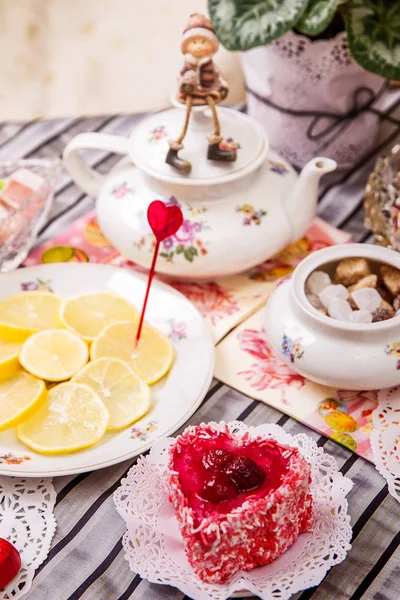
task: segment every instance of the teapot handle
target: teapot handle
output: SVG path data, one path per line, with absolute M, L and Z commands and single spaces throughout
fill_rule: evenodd
M 106 177 L 87 164 L 79 154 L 79 150 L 88 149 L 103 150 L 124 155 L 129 153 L 129 139 L 115 135 L 100 133 L 84 133 L 78 135 L 68 143 L 63 153 L 63 158 L 64 164 L 73 181 L 87 194 L 96 199 Z

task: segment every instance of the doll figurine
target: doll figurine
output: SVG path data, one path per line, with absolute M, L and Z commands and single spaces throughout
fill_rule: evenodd
M 183 147 L 183 142 L 189 123 L 192 106 L 208 105 L 212 113 L 214 131 L 208 137 L 209 144 L 207 158 L 211 160 L 222 161 L 236 161 L 236 155 L 234 151 L 220 149 L 219 145 L 222 140 L 216 105 L 227 97 L 228 91 L 228 85 L 223 79 L 218 69 L 213 62 L 212 57 L 218 51 L 219 43 L 211 21 L 203 15 L 196 13 L 191 15 L 188 24 L 183 33 L 181 48 L 184 55 L 184 65 L 180 75 L 180 85 L 178 97 L 179 101 L 186 104 L 186 114 L 182 131 L 178 139 L 169 141 L 170 148 L 165 162 L 183 173 L 188 174 L 191 169 L 191 163 L 179 157 L 178 153 Z

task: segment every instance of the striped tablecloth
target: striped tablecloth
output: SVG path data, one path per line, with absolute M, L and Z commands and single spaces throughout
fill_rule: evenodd
M 73 477 L 54 478 L 54 485 L 58 494 L 55 510 L 58 527 L 48 558 L 38 570 L 32 587 L 26 598 L 34 600 L 187 600 L 182 593 L 172 588 L 152 585 L 131 573 L 125 560 L 121 540 L 125 525 L 114 508 L 112 495 L 133 463 L 129 461 L 117 466 Z M 398 600 L 400 596 L 400 505 L 388 493 L 387 485 L 372 465 L 351 452 L 284 415 L 219 383 L 214 382 L 203 403 L 190 422 L 195 425 L 201 422 L 239 419 L 252 425 L 268 422 L 278 423 L 291 433 L 306 432 L 336 458 L 343 473 L 353 480 L 354 486 L 348 497 L 353 530 L 353 547 L 345 562 L 331 570 L 319 586 L 293 596 L 297 600 Z M 23 124 L 5 123 L 0 126 L 0 159 L 60 156 L 66 143 L 79 132 L 98 131 L 128 136 L 141 115 L 120 116 L 40 121 Z M 319 202 L 319 216 L 350 233 L 355 241 L 370 241 L 369 233 L 363 227 L 363 188 L 377 156 L 400 138 L 399 129 L 386 122 L 373 150 L 349 172 L 333 174 L 324 180 Z M 47 224 L 41 231 L 39 243 L 55 235 L 75 219 L 94 207 L 93 201 L 82 193 L 63 171 L 59 184 L 57 196 Z M 85 156 L 90 163 L 106 173 L 120 158 L 103 152 L 88 151 Z M 388 112 L 392 117 L 400 106 L 400 100 L 394 97 Z

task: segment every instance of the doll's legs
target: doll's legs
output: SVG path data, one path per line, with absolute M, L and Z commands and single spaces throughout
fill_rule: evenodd
M 186 174 L 190 172 L 191 168 L 191 164 L 189 161 L 182 159 L 178 157 L 178 153 L 183 147 L 183 141 L 187 132 L 188 127 L 189 123 L 192 106 L 192 97 L 187 95 L 186 104 L 186 110 L 185 119 L 182 131 L 178 138 L 174 142 L 173 140 L 169 141 L 170 148 L 167 154 L 166 159 L 166 163 L 170 165 L 180 171 Z
M 226 150 L 220 149 L 219 145 L 222 140 L 222 137 L 220 131 L 220 124 L 214 99 L 211 95 L 207 95 L 206 99 L 212 113 L 213 125 L 213 133 L 208 136 L 209 145 L 208 150 L 207 158 L 211 160 L 232 162 L 236 160 L 237 154 L 232 150 Z

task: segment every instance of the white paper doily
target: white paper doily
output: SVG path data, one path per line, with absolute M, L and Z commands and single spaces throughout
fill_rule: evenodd
M 168 449 L 174 440 L 170 438 L 157 441 L 148 456 L 140 458 L 114 495 L 114 501 L 128 528 L 123 539 L 124 550 L 131 569 L 152 583 L 172 585 L 195 600 L 224 600 L 237 591 L 247 590 L 264 599 L 286 600 L 296 592 L 318 584 L 332 566 L 343 561 L 350 546 L 351 533 L 350 518 L 347 512 L 347 501 L 345 497 L 353 485 L 351 480 L 342 476 L 334 458 L 328 455 L 307 436 L 303 434 L 292 436 L 276 425 L 268 424 L 249 428 L 242 422 L 231 422 L 228 427 L 240 438 L 247 430 L 250 435 L 276 439 L 280 443 L 296 446 L 312 466 L 313 528 L 311 532 L 301 534 L 293 546 L 271 564 L 248 572 L 238 572 L 226 585 L 213 585 L 202 582 L 195 574 L 187 559 L 172 506 L 168 499 L 167 475 Z M 217 427 L 224 427 L 226 423 L 212 424 Z
M 4 590 L 0 591 L 0 600 L 17 600 L 27 593 L 31 586 L 35 571 L 47 557 L 56 526 L 56 522 L 53 512 L 56 496 L 51 479 L 39 479 L 8 477 L 2 476 L 0 480 L 0 537 L 6 539 L 12 543 L 20 553 L 22 564 L 20 572 Z
M 378 395 L 378 405 L 372 414 L 373 424 L 373 430 L 371 434 L 371 445 L 374 457 L 375 465 L 380 474 L 387 480 L 390 494 L 400 502 L 400 387 L 385 390 L 381 390 Z

